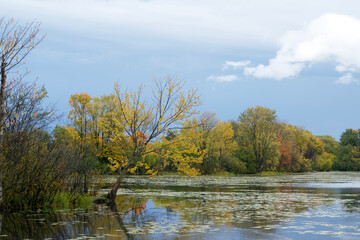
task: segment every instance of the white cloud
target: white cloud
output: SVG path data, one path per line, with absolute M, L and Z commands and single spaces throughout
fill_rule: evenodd
M 248 60 L 244 60 L 246 61 L 240 61 L 236 62 L 232 61 L 226 61 L 224 65 L 223 66 L 223 71 L 229 68 L 238 69 L 240 69 L 250 64 L 252 62 Z
M 221 83 L 226 82 L 232 82 L 240 79 L 235 75 L 212 75 L 207 78 L 208 81 L 221 82 Z
M 348 73 L 342 76 L 336 81 L 335 82 L 335 83 L 348 85 L 352 83 L 354 83 L 358 84 L 359 82 L 359 80 L 353 77 L 351 73 Z
M 209 43 L 226 46 L 232 44 L 238 46 L 245 43 L 253 46 L 272 47 L 279 35 L 289 29 L 299 28 L 304 23 L 325 12 L 339 11 L 360 16 L 360 1 L 350 0 L 345 3 L 341 0 L 332 0 L 330 5 L 329 0 L 310 0 L 294 1 L 274 0 L 270 1 L 258 0 L 247 1 L 229 0 L 225 1 L 209 0 L 200 0 L 196 1 L 190 0 L 175 1 L 163 0 L 138 1 L 132 0 L 10 0 L 1 0 L 1 11 L 9 16 L 28 21 L 37 18 L 42 22 L 45 29 L 53 29 L 54 26 L 68 31 L 75 31 L 79 33 L 89 33 L 99 37 L 125 40 L 129 36 L 148 36 L 165 39 L 179 40 L 189 42 L 197 41 L 202 44 Z
M 269 60 L 269 64 L 265 66 L 261 64 L 255 67 L 244 67 L 244 75 L 251 75 L 258 78 L 273 78 L 279 80 L 286 78 L 297 76 L 307 65 L 319 62 L 334 62 L 336 65 L 335 70 L 339 72 L 360 72 L 360 21 L 356 18 L 344 15 L 334 14 L 325 14 L 311 22 L 301 30 L 287 32 L 280 40 L 280 48 L 277 52 L 276 57 Z M 349 83 L 353 82 L 351 74 L 346 74 L 338 81 Z
M 273 78 L 277 80 L 281 80 L 281 79 L 295 76 L 304 68 L 304 64 L 302 63 L 297 63 L 279 62 L 273 59 L 271 59 L 269 65 L 265 66 L 261 64 L 256 67 L 246 67 L 244 70 L 244 74 L 247 75 L 252 75 L 257 78 Z

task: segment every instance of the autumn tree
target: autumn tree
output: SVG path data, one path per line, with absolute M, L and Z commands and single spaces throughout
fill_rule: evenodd
M 183 133 L 190 131 L 194 131 L 192 144 L 197 148 L 199 152 L 203 152 L 201 167 L 202 173 L 207 174 L 225 170 L 231 165 L 234 165 L 233 152 L 238 146 L 234 140 L 234 132 L 230 122 L 223 122 L 218 120 L 215 113 L 209 112 L 204 112 L 198 116 L 188 120 L 184 125 Z
M 123 90 L 117 83 L 115 86 L 115 90 L 117 102 L 117 108 L 115 111 L 117 115 L 114 121 L 114 133 L 112 140 L 117 146 L 121 146 L 112 160 L 113 162 L 118 164 L 119 177 L 106 197 L 111 200 L 115 199 L 117 191 L 122 180 L 129 168 L 135 166 L 137 162 L 141 160 L 144 155 L 155 151 L 155 149 L 149 149 L 150 144 L 161 137 L 172 127 L 180 127 L 180 124 L 191 116 L 196 112 L 195 107 L 200 103 L 198 94 L 196 90 L 184 91 L 184 82 L 168 77 L 164 80 L 154 80 L 155 85 L 152 90 L 152 96 L 151 101 L 147 100 L 143 95 L 143 88 L 142 84 L 136 91 Z
M 75 130 L 78 136 L 78 142 L 80 157 L 77 161 L 77 166 L 76 168 L 79 174 L 79 175 L 83 177 L 82 183 L 84 192 L 87 193 L 89 186 L 89 176 L 91 170 L 95 169 L 97 162 L 97 143 L 99 135 L 98 130 L 99 132 L 98 124 L 97 122 L 99 117 L 98 113 L 100 106 L 94 103 L 92 97 L 86 93 L 82 93 L 78 94 L 74 94 L 70 96 L 69 104 L 71 108 L 68 117 L 71 121 L 71 125 Z
M 17 67 L 22 64 L 27 55 L 39 44 L 44 37 L 40 35 L 40 23 L 35 21 L 21 25 L 13 19 L 7 20 L 4 17 L 0 19 L 0 76 L 1 80 L 0 95 L 0 153 L 3 153 L 3 144 L 5 121 L 5 104 L 7 81 L 8 74 Z M 3 156 L 0 155 L 0 204 L 1 206 L 3 201 L 2 180 L 2 172 Z
M 269 108 L 260 106 L 257 106 L 246 109 L 238 118 L 240 135 L 242 136 L 241 140 L 241 144 L 247 148 L 249 152 L 251 152 L 255 159 L 256 167 L 257 172 L 261 172 L 264 170 L 271 169 L 277 165 L 279 154 L 277 147 L 278 147 L 277 139 L 276 135 L 275 130 L 276 111 Z
M 203 168 L 200 170 L 204 173 L 208 173 L 214 170 L 216 164 L 216 160 L 215 160 L 209 156 L 209 144 L 212 133 L 216 124 L 220 121 L 216 118 L 216 114 L 211 112 L 204 112 L 198 116 L 188 120 L 184 124 L 183 129 L 179 137 L 183 137 L 186 135 L 190 136 L 191 140 L 186 141 L 191 143 L 199 152 L 203 152 L 203 160 L 201 164 Z
M 105 95 L 101 97 L 91 97 L 88 93 L 72 94 L 69 100 L 70 109 L 68 117 L 71 122 L 70 126 L 74 128 L 78 136 L 78 142 L 79 150 L 81 153 L 80 160 L 86 164 L 84 165 L 89 165 L 89 160 L 92 166 L 97 158 L 97 163 L 102 165 L 103 170 L 108 169 L 107 165 L 108 163 L 107 159 L 109 156 L 109 152 L 108 144 L 110 143 L 110 139 L 113 134 L 114 122 L 116 114 L 116 102 L 115 95 Z
M 196 176 L 201 174 L 201 168 L 200 168 L 207 151 L 206 148 L 199 148 L 199 138 L 201 138 L 201 133 L 198 132 L 196 128 L 189 124 L 190 120 L 184 123 L 181 129 L 177 135 L 176 133 L 169 138 L 169 137 L 164 138 L 160 141 L 155 142 L 152 147 L 155 151 L 151 156 L 159 156 L 161 160 L 160 161 L 164 168 L 171 171 L 175 171 L 183 173 L 190 176 Z
M 287 141 L 286 137 L 285 140 L 282 135 L 278 134 L 277 136 L 278 142 L 278 149 L 280 154 L 279 161 L 279 165 L 278 167 L 279 171 L 287 171 L 289 172 L 293 171 L 293 159 L 294 149 L 294 145 L 291 141 Z
M 280 154 L 279 159 L 278 171 L 284 171 L 295 172 L 300 171 L 301 167 L 304 162 L 303 157 L 304 153 L 306 150 L 306 142 L 304 137 L 305 131 L 297 127 L 290 124 L 278 122 L 276 126 L 276 131 L 278 142 L 278 149 Z
M 86 93 L 82 93 L 78 94 L 74 94 L 70 96 L 69 105 L 71 109 L 68 115 L 68 117 L 71 121 L 72 125 L 75 129 L 79 135 L 80 141 L 80 145 L 81 149 L 80 150 L 83 155 L 83 158 L 85 158 L 86 152 L 85 154 L 86 143 L 88 135 L 90 125 L 90 106 L 92 98 Z
M 105 113 L 106 109 L 105 104 L 102 100 L 102 99 L 98 97 L 94 97 L 91 102 L 89 108 L 88 106 L 90 122 L 89 131 L 90 137 L 94 142 L 96 146 L 97 149 L 100 149 L 101 141 L 102 130 L 101 125 L 101 118 Z

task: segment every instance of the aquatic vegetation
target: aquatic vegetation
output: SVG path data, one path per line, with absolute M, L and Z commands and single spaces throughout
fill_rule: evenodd
M 146 177 L 129 177 L 124 180 L 125 188 L 120 188 L 115 207 L 103 205 L 94 205 L 87 209 L 65 209 L 52 212 L 32 212 L 25 214 L 10 214 L 3 216 L 5 226 L 0 239 L 24 238 L 79 239 L 154 239 L 164 238 L 168 239 L 187 238 L 211 238 L 220 239 L 225 237 L 229 239 L 245 238 L 280 239 L 284 238 L 303 239 L 305 235 L 316 239 L 341 238 L 357 239 L 360 234 L 360 198 L 358 184 L 360 180 L 360 173 L 314 173 L 272 176 L 251 176 L 205 177 L 191 178 L 175 176 L 161 176 L 150 179 Z M 112 181 L 111 177 L 107 177 L 106 181 Z M 104 189 L 104 195 L 109 190 Z

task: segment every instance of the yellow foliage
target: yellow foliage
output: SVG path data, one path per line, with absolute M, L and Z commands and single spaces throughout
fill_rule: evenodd
M 116 103 L 115 105 L 114 114 L 103 119 L 101 123 L 103 127 L 111 132 L 110 142 L 108 146 L 109 151 L 104 154 L 110 159 L 112 170 L 127 171 L 134 174 L 138 168 L 145 169 L 147 174 L 156 174 L 158 169 L 152 169 L 145 161 L 146 155 L 162 152 L 163 147 L 153 143 L 163 137 L 170 126 L 181 123 L 192 115 L 196 113 L 195 108 L 200 102 L 196 90 L 184 91 L 182 82 L 168 77 L 165 81 L 159 81 L 155 80 L 155 86 L 152 90 L 153 96 L 151 103 L 142 97 L 142 93 L 144 86 L 140 85 L 135 91 L 124 90 L 117 84 L 115 84 Z M 172 158 L 178 170 L 189 175 L 197 175 L 198 173 L 196 169 L 192 167 L 192 163 L 201 162 L 201 154 L 190 144 L 186 145 L 185 141 L 177 139 L 178 141 L 172 144 L 171 149 L 181 148 L 181 154 L 174 152 L 168 153 L 168 157 Z M 179 147 L 180 141 L 182 145 Z

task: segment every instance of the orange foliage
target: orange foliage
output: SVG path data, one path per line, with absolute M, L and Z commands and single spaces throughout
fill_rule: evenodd
M 279 165 L 279 169 L 282 170 L 288 171 L 292 171 L 292 155 L 294 150 L 294 146 L 292 143 L 284 141 L 281 135 L 279 135 L 277 136 L 278 142 L 278 151 L 280 152 Z
M 138 145 L 142 145 L 146 143 L 147 138 L 145 134 L 138 130 L 135 135 L 130 136 L 129 138 L 130 142 L 134 143 L 135 141 L 137 144 Z

